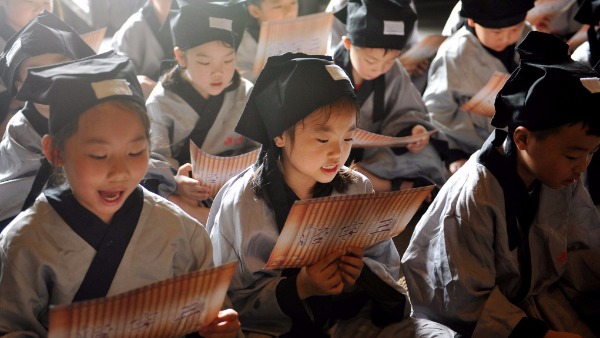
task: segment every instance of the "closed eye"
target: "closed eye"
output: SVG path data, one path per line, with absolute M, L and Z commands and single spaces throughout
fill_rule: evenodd
M 322 143 L 326 143 L 329 141 L 326 139 L 317 139 L 318 142 Z
M 141 151 L 133 153 L 130 153 L 129 156 L 133 157 L 137 157 L 142 155 L 146 152 L 146 148 L 142 149 Z
M 97 160 L 101 160 L 107 158 L 107 155 L 101 155 L 91 154 L 89 155 L 92 159 Z

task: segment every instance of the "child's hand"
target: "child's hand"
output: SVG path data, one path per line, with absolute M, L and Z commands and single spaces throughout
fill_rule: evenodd
M 411 77 L 419 76 L 427 72 L 430 64 L 430 59 L 414 60 L 408 58 L 404 58 L 400 54 L 399 60 L 402 65 Z
M 350 292 L 355 289 L 356 281 L 359 277 L 361 273 L 364 264 L 362 259 L 364 255 L 364 249 L 357 247 L 349 247 L 347 253 L 341 256 L 338 266 L 341 278 L 344 285 L 343 292 Z
M 544 337 L 547 338 L 582 338 L 579 334 L 575 334 L 566 332 L 561 332 L 557 331 L 549 330 Z
M 143 92 L 144 98 L 147 99 L 154 88 L 156 85 L 158 83 L 147 76 L 143 75 L 139 75 L 137 76 L 138 82 L 139 82 Z
M 195 179 L 190 177 L 190 173 L 192 169 L 191 163 L 186 163 L 180 167 L 177 174 L 175 178 L 177 185 L 176 189 L 175 194 L 179 196 L 185 200 L 197 202 L 205 200 L 210 197 L 208 193 L 209 191 L 208 187 L 202 185 L 199 181 Z
M 450 163 L 449 168 L 450 175 L 454 174 L 459 169 L 466 163 L 466 160 L 464 159 L 460 159 L 462 160 L 453 161 L 455 162 Z
M 338 250 L 331 253 L 320 260 L 311 266 L 307 267 L 303 267 L 297 277 L 296 283 L 298 292 L 300 299 L 305 299 L 309 297 L 317 295 L 321 296 L 328 295 L 335 295 L 341 293 L 344 285 L 338 269 L 338 261 L 342 253 Z
M 202 337 L 209 338 L 231 338 L 236 337 L 240 329 L 241 325 L 239 321 L 238 314 L 235 310 L 231 309 L 227 309 L 219 312 L 218 317 L 209 324 L 200 328 L 198 332 Z
M 412 153 L 418 153 L 421 151 L 428 145 L 429 141 L 429 135 L 425 136 L 421 139 L 415 142 L 407 144 L 407 149 Z M 427 133 L 427 129 L 424 126 L 420 125 L 415 125 L 412 129 L 412 136 Z

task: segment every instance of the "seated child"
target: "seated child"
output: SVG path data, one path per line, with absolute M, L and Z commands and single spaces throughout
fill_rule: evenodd
M 242 154 L 258 147 L 257 143 L 235 132 L 234 129 L 252 87 L 252 83 L 240 77 L 235 68 L 235 54 L 245 22 L 245 8 L 240 3 L 207 3 L 181 4 L 179 13 L 172 21 L 172 30 L 175 47 L 174 52 L 178 64 L 162 78 L 151 94 L 146 103 L 151 122 L 153 150 L 166 158 L 174 170 L 179 169 L 176 177 L 177 189 L 169 198 L 205 224 L 210 204 L 198 207 L 198 203 L 208 199 L 207 188 L 188 175 L 191 169 L 189 144 L 191 139 L 202 151 L 213 155 L 230 156 Z
M 139 81 L 147 98 L 159 79 L 162 60 L 173 59 L 173 44 L 170 23 L 171 18 L 176 14 L 176 10 L 171 10 L 172 5 L 177 3 L 172 0 L 147 0 L 141 9 L 129 17 L 117 32 L 112 37 L 112 48 L 116 52 L 130 57 L 135 66 Z
M 103 54 L 55 66 L 40 67 L 30 71 L 17 97 L 23 100 L 43 103 L 50 106 L 49 133 L 42 140 L 44 155 L 56 167 L 63 170 L 67 184 L 55 190 L 48 190 L 39 196 L 32 207 L 17 216 L 0 235 L 0 335 L 47 337 L 49 309 L 53 306 L 118 294 L 175 276 L 210 267 L 212 263 L 212 247 L 208 234 L 200 224 L 171 203 L 139 186 L 148 166 L 150 142 L 149 137 L 149 123 L 144 106 L 144 98 L 132 63 L 128 58 L 108 52 Z M 239 327 L 236 312 L 229 309 L 222 311 L 214 322 L 199 330 L 204 336 L 235 337 Z
M 256 164 L 228 181 L 215 198 L 207 224 L 215 250 L 215 264 L 236 261 L 240 263 L 227 293 L 240 315 L 243 331 L 283 337 L 326 337 L 327 330 L 335 324 L 336 336 L 348 337 L 358 332 L 343 328 L 350 326 L 365 334 L 377 334 L 386 325 L 399 322 L 412 323 L 408 317 L 410 305 L 397 281 L 400 275 L 399 255 L 391 239 L 367 249 L 352 247 L 346 252 L 333 252 L 313 265 L 297 269 L 270 270 L 264 269 L 294 201 L 327 196 L 373 192 L 372 186 L 366 177 L 344 165 L 351 149 L 358 113 L 353 86 L 343 70 L 332 62 L 330 57 L 287 53 L 270 57 L 258 78 L 236 130 L 262 144 L 261 155 Z
M 4 50 L 7 41 L 15 34 L 24 27 L 39 14 L 45 11 L 53 11 L 53 1 L 45 0 L 4 0 L 0 7 L 0 50 Z M 8 85 L 4 85 L 0 80 L 0 138 L 3 135 L 8 117 L 20 104 L 13 102 L 10 93 L 7 92 Z
M 48 134 L 48 106 L 27 101 L 23 108 L 8 121 L 5 135 L 0 143 L 0 214 L 0 231 L 19 212 L 29 206 L 40 192 L 52 170 L 48 163 L 40 170 L 43 157 L 41 140 L 43 135 Z M 8 84 L 8 95 L 12 98 L 21 87 L 27 76 L 27 72 L 30 67 L 45 66 L 94 55 L 94 51 L 86 44 L 72 28 L 50 12 L 44 12 L 35 18 L 9 40 L 4 51 L 0 56 L 0 72 L 3 82 Z M 42 185 L 33 185 L 37 176 Z
M 247 0 L 247 10 L 249 14 L 248 23 L 243 35 L 242 40 L 237 52 L 236 61 L 236 66 L 241 76 L 246 79 L 254 83 L 257 76 L 253 71 L 254 64 L 257 52 L 261 23 L 266 21 L 295 18 L 298 17 L 299 6 L 298 3 L 301 0 Z
M 511 73 L 518 66 L 518 55 L 515 50 L 515 45 L 526 31 L 525 17 L 529 9 L 533 7 L 533 0 L 507 0 L 503 1 L 487 0 L 463 0 L 460 14 L 467 19 L 467 24 L 443 42 L 430 66 L 428 84 L 423 94 L 423 98 L 434 124 L 447 139 L 449 149 L 445 157 L 451 175 L 455 172 L 468 158 L 475 151 L 480 148 L 492 131 L 489 117 L 464 111 L 459 108 L 477 93 L 490 79 L 495 71 Z
M 374 133 L 391 136 L 407 136 L 421 134 L 433 129 L 420 93 L 412 83 L 410 77 L 397 59 L 412 31 L 416 16 L 408 0 L 403 3 L 393 0 L 372 1 L 362 0 L 351 0 L 347 6 L 347 32 L 334 54 L 335 61 L 349 76 L 356 90 L 357 99 L 360 106 L 360 128 Z M 358 170 L 367 176 L 373 184 L 376 191 L 390 191 L 434 184 L 440 187 L 446 179 L 445 167 L 437 151 L 429 141 L 429 136 L 403 147 L 391 148 L 387 147 L 371 148 L 353 152 L 352 159 L 358 162 Z
M 599 317 L 600 287 L 600 218 L 583 183 L 580 179 L 593 155 L 600 148 L 600 115 L 596 109 L 600 104 L 600 73 L 569 58 L 567 44 L 554 35 L 531 31 L 517 49 L 521 58 L 521 63 L 497 96 L 492 124 L 496 129 L 481 148 L 448 180 L 418 224 L 402 260 L 402 265 L 415 315 L 444 323 L 465 337 L 597 337 L 600 333 Z

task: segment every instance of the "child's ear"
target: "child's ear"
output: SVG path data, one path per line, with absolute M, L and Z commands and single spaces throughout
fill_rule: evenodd
M 352 43 L 350 39 L 346 36 L 342 36 L 342 38 L 343 44 L 346 50 L 350 50 L 352 46 Z
M 186 64 L 185 60 L 184 53 L 180 48 L 176 46 L 173 51 L 177 62 L 180 67 L 185 68 L 186 68 Z
M 247 9 L 249 13 L 253 18 L 258 19 L 260 18 L 261 14 L 261 9 L 257 6 L 253 4 L 248 4 L 247 7 Z
M 475 23 L 473 19 L 469 18 L 467 18 L 467 25 L 470 27 L 474 27 L 475 25 Z
M 44 155 L 47 159 L 53 166 L 58 167 L 62 166 L 62 159 L 59 150 L 54 145 L 52 136 L 45 134 L 42 139 L 42 150 Z
M 514 132 L 513 137 L 515 144 L 519 150 L 524 150 L 526 147 L 532 136 L 531 131 L 530 131 L 526 128 L 522 126 L 518 126 Z
M 285 143 L 285 139 L 284 139 L 283 135 L 282 135 L 274 137 L 274 141 L 276 146 L 281 148 L 284 147 Z

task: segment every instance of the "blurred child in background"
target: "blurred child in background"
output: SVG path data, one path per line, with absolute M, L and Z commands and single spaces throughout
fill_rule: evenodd
M 522 39 L 527 31 L 525 20 L 527 13 L 533 6 L 533 0 L 508 0 L 504 1 L 488 0 L 463 0 L 460 15 L 467 19 L 467 24 L 445 40 L 439 48 L 429 70 L 428 84 L 423 95 L 423 99 L 434 124 L 447 139 L 449 149 L 445 155 L 450 174 L 455 173 L 466 161 L 472 153 L 478 150 L 493 130 L 488 117 L 465 111 L 459 108 L 485 86 L 495 72 L 510 73 L 518 66 L 518 55 L 515 50 L 516 43 Z
M 205 224 L 210 202 L 200 206 L 197 204 L 208 199 L 208 188 L 190 176 L 190 141 L 194 142 L 201 150 L 209 154 L 223 156 L 230 156 L 242 154 L 258 147 L 256 143 L 235 132 L 234 129 L 252 87 L 252 83 L 240 77 L 235 68 L 236 52 L 246 20 L 245 7 L 239 3 L 212 3 L 208 2 L 189 4 L 182 2 L 177 16 L 173 19 L 172 26 L 174 49 L 177 65 L 163 76 L 152 92 L 146 103 L 151 122 L 153 150 L 166 158 L 176 172 L 177 189 L 169 198 Z
M 244 31 L 242 40 L 237 52 L 236 66 L 241 76 L 250 81 L 255 82 L 257 76 L 253 71 L 254 64 L 258 47 L 258 43 L 260 32 L 260 27 L 263 22 L 273 20 L 288 19 L 298 17 L 299 5 L 299 0 L 247 0 L 247 10 L 250 16 L 247 26 Z
M 41 138 L 48 133 L 49 106 L 32 102 L 26 102 L 23 108 L 10 119 L 7 125 L 6 132 L 0 143 L 0 210 L 0 230 L 21 211 L 29 207 L 45 185 L 52 171 L 49 163 L 43 159 Z M 35 18 L 9 40 L 4 51 L 0 57 L 0 72 L 3 82 L 9 85 L 8 92 L 11 99 L 21 87 L 26 79 L 29 68 L 55 64 L 94 55 L 94 51 L 86 44 L 72 28 L 50 12 L 44 12 Z

